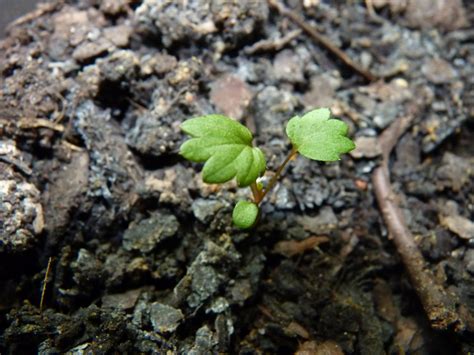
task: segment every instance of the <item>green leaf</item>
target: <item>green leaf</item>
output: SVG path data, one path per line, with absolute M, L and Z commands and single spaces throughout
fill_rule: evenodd
M 258 177 L 264 173 L 266 166 L 264 155 L 260 149 L 252 146 L 252 134 L 245 126 L 223 115 L 212 114 L 187 120 L 181 125 L 182 130 L 193 137 L 181 145 L 180 154 L 189 160 L 196 162 L 206 162 L 203 169 L 203 180 L 207 183 L 223 183 L 236 177 L 239 186 L 247 186 L 255 182 Z
M 234 208 L 232 216 L 234 224 L 238 227 L 242 229 L 246 229 L 252 227 L 255 223 L 259 214 L 259 210 L 258 206 L 254 203 L 240 200 Z
M 331 114 L 329 109 L 325 108 L 321 108 L 309 112 L 302 117 L 296 116 L 291 119 L 288 123 L 286 129 L 287 134 L 291 142 L 301 155 L 314 160 L 327 161 L 335 161 L 340 159 L 340 155 L 348 152 L 354 149 L 355 145 L 351 139 L 347 137 L 348 127 L 343 121 L 336 119 L 330 118 Z

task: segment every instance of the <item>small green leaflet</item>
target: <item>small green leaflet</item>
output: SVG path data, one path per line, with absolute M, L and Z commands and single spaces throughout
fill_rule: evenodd
M 340 159 L 340 155 L 348 152 L 354 149 L 355 145 L 351 139 L 347 137 L 348 127 L 343 121 L 336 119 L 330 118 L 331 114 L 329 109 L 325 108 L 321 108 L 309 112 L 301 117 L 297 116 L 291 118 L 287 125 L 286 130 L 288 136 L 291 142 L 300 154 L 310 159 L 322 161 L 335 161 Z
M 196 162 L 206 162 L 202 172 L 205 183 L 223 183 L 236 177 L 239 186 L 248 186 L 264 173 L 266 166 L 264 155 L 260 149 L 252 146 L 252 134 L 245 126 L 223 115 L 212 114 L 186 120 L 181 126 L 182 130 L 193 138 L 182 144 L 180 154 L 189 160 Z
M 235 205 L 232 216 L 234 224 L 238 227 L 242 229 L 246 229 L 252 227 L 255 223 L 257 219 L 259 211 L 258 206 L 254 203 L 246 201 L 241 200 Z

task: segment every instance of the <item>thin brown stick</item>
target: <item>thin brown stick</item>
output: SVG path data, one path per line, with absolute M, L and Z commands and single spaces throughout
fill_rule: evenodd
M 255 204 L 259 205 L 268 192 L 272 190 L 280 177 L 284 169 L 290 160 L 291 160 L 296 156 L 298 152 L 294 146 L 286 158 L 283 162 L 278 168 L 265 189 L 260 194 L 259 198 L 255 200 Z
M 14 158 L 0 153 L 0 161 L 2 161 L 6 163 L 14 166 L 20 171 L 24 174 L 28 176 L 32 175 L 33 171 L 26 163 L 19 159 Z
M 52 261 L 52 257 L 50 257 L 48 261 L 47 267 L 45 275 L 43 282 L 41 297 L 40 301 L 40 305 L 39 309 L 41 314 L 43 310 L 45 296 L 47 284 L 48 283 L 49 275 L 51 268 Z
M 365 0 L 365 4 L 367 9 L 368 14 L 372 20 L 378 23 L 382 23 L 383 21 L 381 17 L 377 15 L 376 11 L 374 9 L 373 0 Z
M 396 198 L 391 186 L 388 165 L 389 156 L 399 139 L 412 123 L 421 111 L 420 104 L 413 104 L 408 110 L 407 115 L 398 119 L 382 133 L 379 139 L 383 157 L 381 165 L 375 169 L 372 175 L 372 180 L 377 201 L 390 234 L 410 278 L 412 284 L 420 299 L 431 325 L 435 329 L 453 329 L 457 331 L 465 330 L 466 324 L 456 310 L 455 302 L 437 282 L 432 272 L 428 269 L 425 261 L 406 225 L 402 212 L 396 202 Z
M 58 132 L 64 132 L 64 126 L 61 125 L 50 121 L 46 119 L 38 118 L 22 118 L 18 121 L 17 126 L 21 129 L 47 128 Z
M 27 130 L 25 129 L 45 128 L 50 129 L 54 131 L 60 132 L 64 132 L 64 127 L 60 124 L 53 122 L 49 121 L 48 119 L 32 117 L 12 118 L 14 117 L 0 117 L 0 126 L 13 126 L 19 129 Z
M 344 64 L 369 81 L 373 81 L 377 80 L 377 77 L 369 71 L 363 68 L 358 64 L 357 64 L 343 51 L 331 43 L 330 39 L 319 33 L 309 25 L 293 11 L 287 8 L 277 0 L 267 0 L 269 5 L 277 9 L 280 14 L 289 18 L 306 32 L 314 40 L 340 59 Z
M 6 31 L 9 32 L 12 28 L 34 20 L 42 16 L 51 12 L 55 11 L 58 7 L 63 5 L 63 1 L 52 3 L 41 3 L 36 6 L 36 9 L 23 16 L 18 18 L 12 22 L 7 25 Z
M 246 54 L 251 55 L 257 52 L 270 51 L 278 51 L 281 49 L 294 39 L 298 37 L 302 33 L 302 29 L 297 29 L 290 32 L 284 36 L 280 38 L 274 39 L 270 39 L 262 40 L 256 43 L 251 46 L 245 48 L 244 51 Z
M 256 182 L 253 182 L 250 186 L 252 193 L 254 202 L 257 203 L 258 203 L 257 200 L 258 202 L 261 198 L 262 191 L 259 189 Z

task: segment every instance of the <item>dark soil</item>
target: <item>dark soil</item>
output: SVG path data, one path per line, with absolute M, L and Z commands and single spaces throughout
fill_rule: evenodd
M 473 352 L 474 276 L 474 4 L 470 1 L 377 0 L 367 1 L 289 1 L 285 4 L 364 69 L 381 79 L 370 83 L 263 0 L 249 1 L 200 0 L 177 1 L 147 0 L 60 0 L 42 6 L 11 26 L 0 47 L 0 354 L 56 353 L 313 354 L 448 354 Z M 218 112 L 230 115 L 249 126 L 266 155 L 269 171 L 275 170 L 291 148 L 283 131 L 288 118 L 320 106 L 331 107 L 333 114 L 347 122 L 359 148 L 336 164 L 322 164 L 300 157 L 291 163 L 279 185 L 265 202 L 259 226 L 247 232 L 232 227 L 231 214 L 235 202 L 250 195 L 232 183 L 216 186 L 202 184 L 198 165 L 187 162 L 177 154 L 185 138 L 178 126 L 186 118 Z M 392 186 L 408 226 L 432 273 L 454 301 L 467 323 L 462 328 L 433 330 L 387 231 L 373 193 L 371 173 L 381 160 L 376 138 L 389 124 L 404 116 L 415 99 L 423 102 L 420 116 L 398 142 L 390 163 Z M 39 306 L 45 278 L 43 309 Z

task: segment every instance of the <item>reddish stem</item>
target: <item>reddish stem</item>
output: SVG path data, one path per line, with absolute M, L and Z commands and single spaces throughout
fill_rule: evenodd
M 256 204 L 259 205 L 263 199 L 267 194 L 267 193 L 273 189 L 281 175 L 284 169 L 289 162 L 291 160 L 298 154 L 297 149 L 293 147 L 292 149 L 286 158 L 283 162 L 278 168 L 275 173 L 270 180 L 266 188 L 262 191 L 260 191 L 259 189 L 257 198 L 255 198 L 255 193 L 254 195 L 254 199 Z
M 256 182 L 253 182 L 250 186 L 252 193 L 254 202 L 258 204 L 257 200 L 258 201 L 261 200 L 262 191 L 259 189 Z

